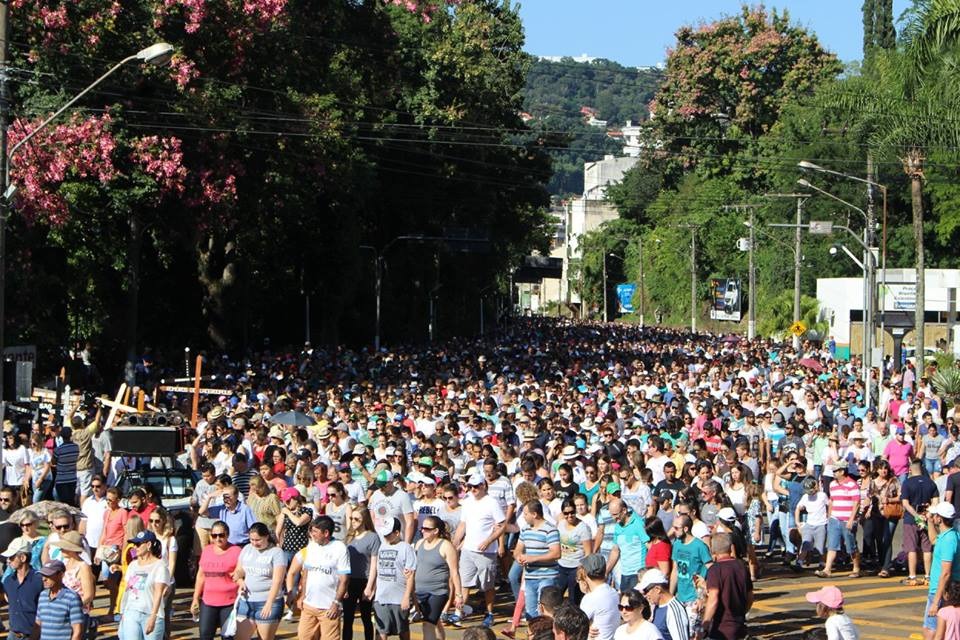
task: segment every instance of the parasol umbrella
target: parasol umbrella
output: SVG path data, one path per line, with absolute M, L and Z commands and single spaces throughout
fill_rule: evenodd
M 817 373 L 822 372 L 824 368 L 822 364 L 817 360 L 812 358 L 802 358 L 797 363 L 799 366 L 807 368 Z
M 722 339 L 722 342 L 729 344 L 734 344 L 740 342 L 741 338 L 740 336 L 733 334 L 729 334 Z
M 75 517 L 85 517 L 83 513 L 78 509 L 74 507 L 58 501 L 49 500 L 45 500 L 17 510 L 10 516 L 9 521 L 14 522 L 18 522 L 28 511 L 41 520 L 47 520 L 52 511 L 63 510 Z
M 290 425 L 300 427 L 305 427 L 314 425 L 315 421 L 304 413 L 297 411 L 285 411 L 270 417 L 269 422 L 282 425 Z

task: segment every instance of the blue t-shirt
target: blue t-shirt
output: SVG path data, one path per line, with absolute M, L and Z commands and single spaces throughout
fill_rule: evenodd
M 672 552 L 672 560 L 677 568 L 678 576 L 676 598 L 682 603 L 688 603 L 694 601 L 697 596 L 693 580 L 694 575 L 706 576 L 707 568 L 707 563 L 712 562 L 712 557 L 706 544 L 699 539 L 694 538 L 688 544 L 678 540 L 673 541 Z
M 524 554 L 531 557 L 531 562 L 524 567 L 524 575 L 529 578 L 543 579 L 554 578 L 559 574 L 559 565 L 557 560 L 538 562 L 535 557 L 548 554 L 552 545 L 560 545 L 558 529 L 546 521 L 538 527 L 526 529 L 520 533 L 519 540 L 524 544 Z
M 960 558 L 958 554 L 960 550 L 960 534 L 952 528 L 938 535 L 934 545 L 931 568 L 929 575 L 929 594 L 936 594 L 939 582 L 942 562 L 952 562 L 950 580 L 955 581 L 960 580 Z
M 646 545 L 650 538 L 645 530 L 644 520 L 634 511 L 624 526 L 617 522 L 614 528 L 614 542 L 620 550 L 620 570 L 622 575 L 634 575 L 645 567 L 646 554 L 647 550 Z

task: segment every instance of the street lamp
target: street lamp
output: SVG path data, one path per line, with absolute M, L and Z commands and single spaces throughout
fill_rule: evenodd
M 865 399 L 865 403 L 869 406 L 871 394 L 870 389 L 870 375 L 872 367 L 872 355 L 874 324 L 874 317 L 875 261 L 870 246 L 870 216 L 863 210 L 831 193 L 813 185 L 806 180 L 800 178 L 796 183 L 813 190 L 860 213 L 864 218 L 866 225 L 863 234 L 863 239 L 860 243 L 864 250 L 864 259 L 862 263 L 864 283 L 863 348 L 862 362 Z M 856 238 L 856 233 L 850 232 Z
M 886 186 L 869 179 L 825 168 L 811 162 L 803 160 L 797 164 L 800 169 L 823 173 L 862 183 L 880 190 L 882 195 L 881 265 L 882 275 L 881 289 L 885 296 L 887 275 L 886 265 L 887 223 L 888 201 L 888 191 Z M 881 350 L 881 358 L 878 385 L 882 385 L 884 377 L 883 354 L 885 347 L 885 310 L 882 306 L 880 310 Z M 867 226 L 868 230 L 867 241 L 868 246 L 873 247 L 875 243 L 875 224 L 872 207 L 868 206 Z M 883 298 L 881 294 L 880 299 L 882 304 Z
M 37 126 L 14 146 L 7 150 L 7 116 L 9 112 L 9 102 L 5 102 L 0 108 L 5 112 L 2 118 L 3 127 L 0 133 L 0 147 L 3 151 L 0 155 L 0 174 L 2 174 L 2 197 L 0 197 L 0 364 L 2 365 L 5 342 L 5 261 L 6 257 L 5 240 L 5 232 L 10 209 L 10 201 L 15 191 L 10 179 L 10 163 L 14 155 L 21 147 L 112 74 L 128 63 L 135 61 L 149 65 L 157 66 L 165 64 L 171 59 L 174 49 L 171 44 L 160 42 L 145 48 L 117 63 Z M 3 389 L 3 366 L 0 367 L 0 389 Z

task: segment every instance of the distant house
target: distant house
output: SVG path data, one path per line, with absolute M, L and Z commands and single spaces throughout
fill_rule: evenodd
M 607 137 L 614 139 L 620 139 L 624 138 L 624 134 L 621 130 L 617 129 L 609 129 L 606 133 Z
M 527 112 L 520 112 L 519 115 L 521 119 L 524 123 L 527 123 L 534 119 L 535 119 L 534 116 Z
M 590 117 L 586 122 L 586 124 L 593 127 L 602 128 L 606 128 L 609 123 L 605 120 L 600 120 L 594 117 Z
M 598 111 L 591 107 L 585 106 L 580 107 L 580 113 L 585 119 L 594 118 L 598 115 Z

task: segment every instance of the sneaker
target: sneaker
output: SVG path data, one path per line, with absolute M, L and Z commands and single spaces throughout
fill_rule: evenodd
M 447 615 L 447 622 L 454 627 L 458 628 L 462 627 L 462 617 L 457 613 L 451 613 Z
M 491 628 L 494 624 L 494 618 L 493 613 L 487 613 L 482 622 L 482 626 L 485 628 Z
M 447 612 L 445 612 L 440 615 L 439 621 L 442 623 L 449 623 L 450 619 L 450 614 Z
M 412 608 L 409 613 L 408 620 L 409 623 L 414 623 L 420 618 L 420 614 L 418 609 Z
M 293 619 L 293 610 L 291 609 L 286 612 L 287 613 L 283 616 L 283 620 L 288 621 L 292 621 Z

